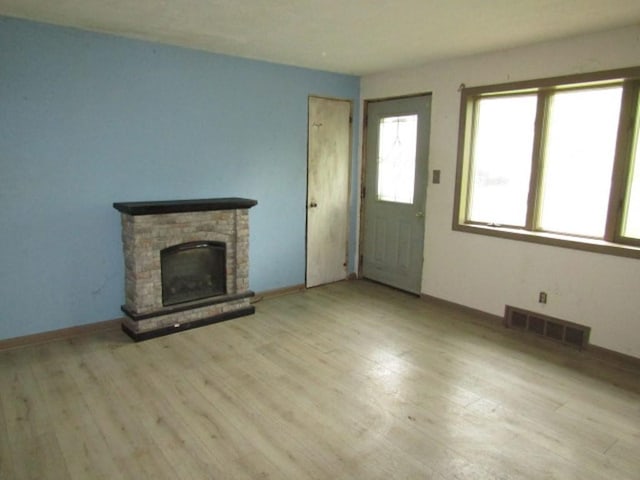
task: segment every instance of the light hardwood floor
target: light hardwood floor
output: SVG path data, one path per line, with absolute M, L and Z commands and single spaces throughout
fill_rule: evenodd
M 0 479 L 301 479 L 640 479 L 640 381 L 637 371 L 615 368 L 565 346 L 523 343 L 521 334 L 504 329 L 487 327 L 472 314 L 363 281 L 349 281 L 261 301 L 254 315 L 136 344 L 117 330 L 0 353 Z

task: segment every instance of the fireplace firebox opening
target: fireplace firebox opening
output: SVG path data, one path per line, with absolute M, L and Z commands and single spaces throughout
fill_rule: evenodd
M 208 241 L 199 241 L 180 244 L 161 250 L 161 269 L 162 301 L 164 306 L 174 305 L 226 294 L 226 244 L 222 242 Z

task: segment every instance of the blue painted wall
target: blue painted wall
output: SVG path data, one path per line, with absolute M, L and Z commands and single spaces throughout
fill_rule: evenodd
M 355 120 L 358 116 L 359 78 L 249 60 L 0 17 L 0 306 L 0 339 L 9 338 L 119 317 L 124 297 L 123 263 L 118 212 L 112 208 L 113 201 L 127 201 L 237 196 L 258 199 L 259 205 L 250 210 L 250 281 L 252 290 L 261 291 L 304 283 L 305 270 L 305 227 L 307 102 L 308 94 L 353 99 Z M 356 190 L 352 188 L 351 271 L 354 267 Z M 353 142 L 352 166 L 356 164 L 357 141 Z M 354 121 L 353 139 L 357 140 L 357 125 Z M 352 184 L 358 178 L 352 169 Z

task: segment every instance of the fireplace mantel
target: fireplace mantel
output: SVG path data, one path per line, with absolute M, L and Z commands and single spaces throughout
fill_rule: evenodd
M 114 203 L 113 207 L 117 210 L 132 216 L 190 212 L 243 209 L 247 209 L 256 205 L 258 201 L 250 199 L 233 197 L 227 198 L 192 199 L 186 200 L 149 201 L 137 202 L 122 202 Z

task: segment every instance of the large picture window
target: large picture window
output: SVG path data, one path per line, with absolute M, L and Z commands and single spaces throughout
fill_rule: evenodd
M 621 255 L 640 257 L 640 68 L 568 77 L 463 89 L 462 96 L 454 229 Z

